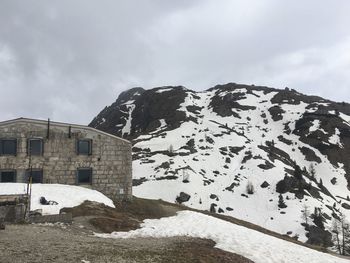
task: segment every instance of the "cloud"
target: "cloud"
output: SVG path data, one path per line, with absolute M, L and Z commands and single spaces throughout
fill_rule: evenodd
M 282 3 L 277 0 L 256 1 L 250 0 L 224 1 L 170 1 L 152 0 L 134 1 L 91 0 L 31 1 L 5 0 L 0 3 L 0 88 L 2 94 L 0 98 L 0 120 L 22 116 L 51 119 L 70 122 L 87 123 L 106 105 L 112 103 L 121 91 L 134 86 L 150 87 L 165 85 L 184 85 L 192 89 L 203 90 L 219 83 L 232 82 L 267 85 L 281 88 L 288 86 L 310 94 L 316 94 L 336 100 L 350 100 L 349 84 L 349 35 L 348 30 L 350 5 L 349 1 L 338 1 L 336 5 L 332 2 L 311 0 L 302 4 L 294 2 Z

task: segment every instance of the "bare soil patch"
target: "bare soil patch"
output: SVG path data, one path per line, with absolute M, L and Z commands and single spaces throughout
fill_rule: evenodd
M 133 198 L 133 201 L 115 203 L 116 208 L 112 208 L 96 202 L 86 201 L 80 205 L 72 208 L 64 208 L 60 210 L 63 212 L 72 213 L 73 218 L 76 220 L 80 220 L 81 224 L 88 228 L 98 232 L 110 233 L 114 231 L 128 231 L 136 229 L 140 227 L 140 225 L 144 219 L 158 219 L 162 217 L 172 216 L 176 215 L 176 212 L 187 208 L 183 206 L 172 204 L 159 200 L 150 200 L 138 198 Z
M 2 263 L 25 262 L 83 262 L 82 260 L 90 262 L 129 262 L 150 262 L 154 263 L 167 262 L 182 262 L 186 263 L 195 262 L 223 262 L 250 263 L 253 262 L 241 256 L 213 248 L 214 242 L 209 240 L 185 237 L 161 238 L 111 239 L 99 238 L 91 235 L 91 231 L 85 229 L 81 229 L 79 224 L 74 223 L 69 226 L 64 226 L 56 225 L 52 226 L 42 225 L 7 225 L 6 229 L 0 233 L 0 254 Z

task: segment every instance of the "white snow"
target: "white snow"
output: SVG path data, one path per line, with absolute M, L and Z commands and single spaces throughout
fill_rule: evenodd
M 342 113 L 340 113 L 339 116 L 348 124 L 350 124 L 350 116 Z
M 313 132 L 319 129 L 320 125 L 320 120 L 313 120 L 312 125 L 309 129 L 309 132 Z
M 33 184 L 32 187 L 31 206 L 31 210 L 42 209 L 43 214 L 58 214 L 60 209 L 64 207 L 73 207 L 78 205 L 82 203 L 86 200 L 92 201 L 99 202 L 111 207 L 114 207 L 113 201 L 98 191 L 78 186 L 67 185 L 57 184 Z M 21 194 L 25 194 L 26 192 L 27 185 L 23 183 L 0 183 L 0 195 Z M 41 197 L 45 197 L 46 200 L 50 200 L 58 202 L 58 205 L 41 205 L 39 201 Z
M 335 134 L 330 137 L 329 138 L 329 143 L 337 145 L 342 148 L 343 148 L 343 145 L 342 145 L 340 137 L 339 138 L 340 132 L 338 128 L 335 129 Z
M 173 90 L 173 88 L 161 88 L 155 91 L 157 93 L 163 93 L 164 92 Z
M 216 242 L 216 247 L 231 252 L 236 253 L 252 260 L 256 263 L 315 263 L 347 263 L 350 261 L 320 252 L 289 242 L 237 225 L 206 215 L 200 213 L 189 211 L 180 211 L 176 216 L 150 220 L 145 220 L 140 229 L 128 232 L 114 232 L 110 234 L 94 234 L 97 236 L 105 238 L 124 238 L 147 237 L 154 237 L 158 238 L 162 237 L 187 236 L 210 239 Z
M 126 106 L 128 110 L 128 117 L 126 121 L 126 123 L 122 130 L 122 135 L 126 134 L 130 134 L 131 129 L 132 117 L 132 113 L 135 108 L 135 105 L 133 104 L 131 104 Z
M 318 130 L 324 133 L 324 134 L 328 134 L 327 133 L 324 129 L 320 128 L 321 122 L 320 120 L 313 120 L 312 125 L 309 129 L 310 134 L 311 133 Z
M 323 106 L 328 107 L 330 104 L 331 103 L 319 102 L 316 104 L 319 106 Z

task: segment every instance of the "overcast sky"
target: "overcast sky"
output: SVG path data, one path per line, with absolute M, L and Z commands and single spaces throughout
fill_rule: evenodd
M 168 85 L 183 85 L 190 89 L 205 90 L 215 85 L 230 82 L 270 86 L 278 88 L 290 87 L 307 94 L 316 94 L 332 100 L 350 102 L 350 0 L 316 0 L 300 1 L 262 0 L 140 0 L 136 1 L 98 0 L 58 0 L 54 1 L 40 0 L 0 0 L 0 120 L 20 117 L 47 118 L 58 121 L 87 124 L 107 105 L 113 103 L 121 91 L 137 86 L 147 88 Z

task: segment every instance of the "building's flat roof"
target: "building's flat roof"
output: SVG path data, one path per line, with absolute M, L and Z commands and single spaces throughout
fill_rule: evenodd
M 119 137 L 88 126 L 83 125 L 66 123 L 62 122 L 58 122 L 52 121 L 50 119 L 50 125 L 58 126 L 63 127 L 69 127 L 69 126 L 73 128 L 89 130 L 94 131 L 101 134 L 115 138 L 126 142 L 131 143 L 131 142 L 125 139 Z M 10 124 L 16 123 L 23 122 L 47 125 L 48 121 L 49 120 L 43 120 L 28 118 L 21 117 L 19 118 L 13 119 L 0 122 L 0 126 Z

